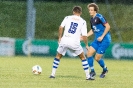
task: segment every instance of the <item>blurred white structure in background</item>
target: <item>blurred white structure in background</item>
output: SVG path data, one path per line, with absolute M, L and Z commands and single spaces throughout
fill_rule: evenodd
M 4 37 L 0 37 L 0 56 L 14 56 L 15 54 L 15 39 L 14 38 Z

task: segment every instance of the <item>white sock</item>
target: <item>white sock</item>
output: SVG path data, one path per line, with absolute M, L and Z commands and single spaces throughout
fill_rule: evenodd
M 82 65 L 86 75 L 86 78 L 90 78 L 89 69 L 88 70 L 89 67 L 88 62 L 85 60 L 87 59 L 83 60 L 82 61 Z
M 57 69 L 55 68 L 53 68 L 52 71 L 51 76 L 55 76 L 55 73 Z
M 90 78 L 89 70 L 85 70 L 86 77 L 87 79 Z

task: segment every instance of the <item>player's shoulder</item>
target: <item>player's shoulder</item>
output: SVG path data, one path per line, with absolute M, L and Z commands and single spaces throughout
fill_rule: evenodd
M 86 20 L 83 19 L 83 23 L 86 23 Z
M 65 19 L 67 19 L 71 16 L 65 16 Z
M 80 17 L 80 18 L 83 22 L 87 22 L 86 21 L 84 18 Z
M 72 15 L 67 15 L 69 16 L 65 16 L 65 19 L 70 19 L 74 16 Z
M 81 17 L 80 17 L 84 22 L 85 20 L 85 19 Z
M 101 18 L 103 18 L 103 15 L 99 13 L 98 14 L 97 12 L 96 17 Z

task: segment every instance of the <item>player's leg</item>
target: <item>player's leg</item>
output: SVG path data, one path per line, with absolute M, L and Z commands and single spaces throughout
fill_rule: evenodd
M 52 72 L 50 76 L 50 78 L 55 78 L 55 74 L 60 62 L 60 60 L 62 56 L 62 54 L 57 53 L 56 57 L 54 59 L 52 68 Z
M 102 58 L 103 54 L 104 54 L 106 49 L 108 48 L 110 43 L 106 42 L 107 43 L 101 43 L 100 47 L 99 47 L 95 56 L 95 59 L 103 69 L 102 74 L 101 72 L 100 78 L 104 78 L 105 76 L 108 71 L 108 70 L 104 61 Z
M 97 41 L 93 41 L 87 53 L 87 57 L 88 63 L 90 67 L 91 71 L 90 73 L 90 77 L 91 75 L 92 77 L 96 75 L 94 68 L 94 60 L 93 56 L 96 51 L 97 51 L 98 47 Z
M 55 78 L 55 74 L 60 62 L 61 57 L 64 55 L 65 55 L 67 48 L 65 46 L 59 45 L 58 49 L 57 50 L 57 54 L 55 58 L 54 59 L 52 68 L 52 72 L 50 76 L 50 78 Z
M 90 77 L 89 70 L 89 66 L 87 61 L 83 52 L 79 55 L 78 55 L 81 60 L 83 68 L 85 72 L 86 76 L 86 80 L 94 80 L 94 78 Z
M 106 70 L 106 66 L 103 59 L 102 58 L 103 54 L 100 54 L 96 53 L 95 58 L 95 59 L 103 69 L 104 70 Z
M 94 80 L 94 78 L 91 78 L 89 72 L 89 66 L 84 53 L 83 51 L 83 47 L 82 49 L 81 45 L 77 45 L 79 46 L 76 45 L 74 46 L 72 46 L 68 47 L 72 50 L 72 54 L 76 56 L 79 56 L 80 60 L 81 58 L 82 66 L 86 75 L 86 79 L 89 80 Z
M 96 75 L 94 68 L 94 60 L 93 55 L 95 52 L 95 50 L 91 45 L 87 53 L 87 57 L 88 63 L 90 67 L 91 72 L 90 73 L 91 78 L 92 77 Z
M 102 68 L 103 70 L 100 76 L 100 78 L 104 78 L 106 74 L 108 71 L 108 70 L 104 61 L 102 58 L 103 54 L 100 54 L 96 53 L 95 58 L 95 59 L 99 64 Z

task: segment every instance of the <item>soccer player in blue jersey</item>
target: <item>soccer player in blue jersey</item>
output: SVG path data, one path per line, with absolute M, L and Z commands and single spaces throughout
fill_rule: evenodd
M 109 46 L 111 41 L 111 36 L 109 30 L 110 30 L 110 26 L 109 24 L 106 20 L 102 15 L 98 13 L 99 8 L 97 4 L 93 3 L 90 4 L 89 3 L 87 7 L 89 12 L 89 13 L 91 17 L 90 22 L 91 26 L 91 30 L 89 31 L 87 36 L 89 37 L 90 36 L 94 34 L 95 37 L 93 42 L 91 44 L 87 53 L 88 64 L 89 64 L 91 70 L 90 74 L 92 77 L 96 75 L 94 68 L 93 61 L 94 63 L 94 58 L 96 58 L 95 59 L 99 64 L 102 68 L 103 70 L 100 76 L 100 78 L 104 78 L 106 74 L 108 71 L 107 66 L 105 64 L 104 59 L 103 61 L 102 57 L 106 50 Z M 95 53 L 95 57 L 93 58 L 93 56 Z

